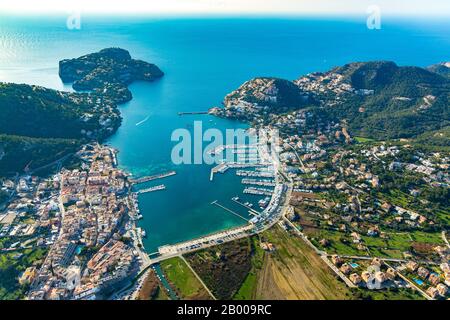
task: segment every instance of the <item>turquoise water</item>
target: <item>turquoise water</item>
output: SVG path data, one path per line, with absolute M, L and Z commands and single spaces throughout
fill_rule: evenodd
M 383 21 L 382 30 L 367 30 L 364 18 L 333 20 L 320 19 L 230 18 L 134 18 L 83 17 L 81 30 L 72 31 L 65 28 L 65 17 L 39 18 L 0 17 L 0 81 L 21 82 L 68 90 L 58 78 L 57 69 L 59 59 L 75 57 L 107 47 L 121 47 L 130 51 L 133 57 L 156 63 L 166 74 L 164 78 L 154 83 L 136 83 L 131 86 L 134 100 L 121 106 L 123 125 L 108 142 L 120 150 L 119 157 L 120 165 L 137 176 L 173 169 L 177 171 L 177 175 L 149 185 L 164 183 L 168 188 L 163 191 L 140 196 L 140 207 L 144 218 L 139 224 L 147 230 L 146 249 L 152 253 L 160 245 L 177 242 L 241 224 L 243 220 L 211 204 L 214 199 L 244 215 L 246 211 L 231 202 L 230 198 L 241 193 L 242 188 L 237 177 L 230 172 L 217 177 L 213 183 L 209 181 L 210 166 L 173 166 L 169 158 L 173 143 L 169 140 L 173 130 L 179 128 L 191 128 L 194 120 L 202 120 L 204 127 L 233 128 L 246 126 L 235 122 L 204 116 L 177 116 L 178 111 L 203 111 L 214 105 L 219 105 L 225 95 L 250 78 L 258 76 L 275 76 L 293 79 L 306 72 L 321 71 L 352 61 L 393 60 L 399 64 L 423 66 L 450 59 L 450 22 L 405 20 L 399 21 Z

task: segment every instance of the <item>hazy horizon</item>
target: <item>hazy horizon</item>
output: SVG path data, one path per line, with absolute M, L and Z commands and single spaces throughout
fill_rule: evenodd
M 383 15 L 390 16 L 403 16 L 407 17 L 422 16 L 445 17 L 450 15 L 450 1 L 444 0 L 430 0 L 426 2 L 418 0 L 380 0 L 376 1 L 366 0 L 342 0 L 338 1 L 328 0 L 267 0 L 263 1 L 255 0 L 149 0 L 145 2 L 138 0 L 117 1 L 99 0 L 42 0 L 38 1 L 32 0 L 1 0 L 0 5 L 0 13 L 28 14 L 51 13 L 64 13 L 79 11 L 84 13 L 126 15 L 133 14 L 144 15 L 264 15 L 304 16 L 309 15 L 315 16 L 319 15 L 324 16 L 334 15 L 338 16 L 347 15 L 366 15 L 371 6 L 377 6 Z

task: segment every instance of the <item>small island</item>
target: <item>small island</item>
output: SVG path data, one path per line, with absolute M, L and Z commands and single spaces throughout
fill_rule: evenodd
M 127 86 L 136 81 L 153 81 L 165 75 L 156 65 L 144 61 L 133 59 L 128 51 L 120 48 L 108 48 L 95 53 L 90 54 L 74 59 L 66 59 L 59 62 L 59 75 L 64 83 L 73 83 L 72 87 L 77 91 L 92 91 L 103 95 L 111 99 L 112 102 L 119 104 L 132 100 L 132 96 Z

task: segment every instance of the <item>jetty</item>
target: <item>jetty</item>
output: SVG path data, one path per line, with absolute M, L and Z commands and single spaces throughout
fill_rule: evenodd
M 256 216 L 259 216 L 261 213 L 256 210 L 255 210 L 244 203 L 241 202 L 235 199 L 233 199 L 231 200 L 238 204 L 249 210 L 249 214 Z
M 177 173 L 174 171 L 170 171 L 162 173 L 155 175 L 149 176 L 145 176 L 140 178 L 134 179 L 129 179 L 130 183 L 135 184 L 140 184 L 158 179 L 160 179 L 175 175 Z
M 210 112 L 206 111 L 199 111 L 197 112 L 178 112 L 179 117 L 180 116 L 187 115 L 196 115 L 207 114 Z
M 221 208 L 238 217 L 246 221 L 247 223 L 249 220 L 238 213 L 237 213 L 234 211 L 220 204 L 219 204 L 217 200 L 216 200 L 211 203 L 213 205 L 215 205 Z
M 166 186 L 162 184 L 163 185 L 160 185 L 144 189 L 137 191 L 138 194 L 140 194 L 152 192 L 164 190 L 166 189 Z

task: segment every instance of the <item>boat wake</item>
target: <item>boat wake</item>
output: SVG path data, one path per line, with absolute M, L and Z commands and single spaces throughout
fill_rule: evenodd
M 146 118 L 139 122 L 134 125 L 138 126 L 146 122 L 150 117 L 151 116 L 147 116 Z

